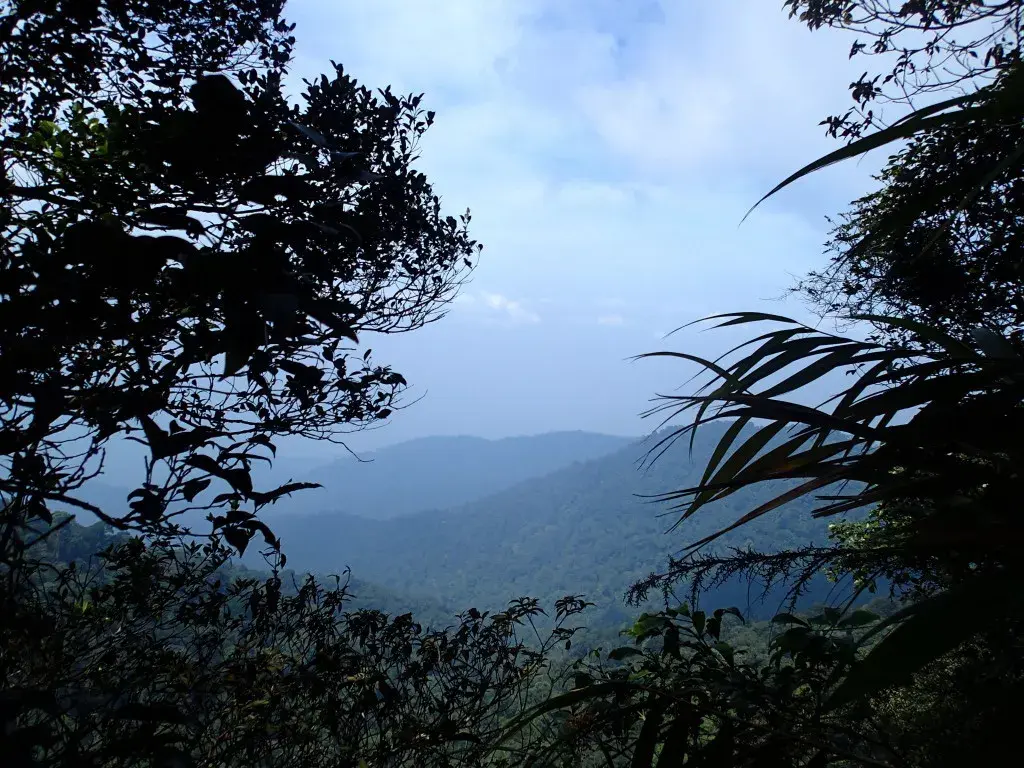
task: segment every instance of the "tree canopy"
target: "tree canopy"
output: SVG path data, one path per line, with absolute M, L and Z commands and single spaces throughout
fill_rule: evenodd
M 216 525 L 240 551 L 257 530 L 274 539 L 255 517 L 259 508 L 297 487 L 253 488 L 251 462 L 271 459 L 277 436 L 296 435 L 329 440 L 389 416 L 406 381 L 360 346 L 367 334 L 409 331 L 440 317 L 479 249 L 466 230 L 470 216 L 446 217 L 427 179 L 413 168 L 419 139 L 434 119 L 417 97 L 372 92 L 356 83 L 340 66 L 308 83 L 297 104 L 290 101 L 281 84 L 294 40 L 277 2 L 25 2 L 14 3 L 0 30 L 0 97 L 4 243 L 0 296 L 0 355 L 5 373 L 0 389 L 0 484 L 8 515 L 39 516 L 55 499 L 88 508 L 74 497 L 75 487 L 101 470 L 104 443 L 115 436 L 142 441 L 152 457 L 128 508 L 89 510 L 114 526 L 150 529 L 168 526 L 188 508 L 211 509 Z
M 905 138 L 907 144 L 891 157 L 879 178 L 880 188 L 859 200 L 836 222 L 828 248 L 831 258 L 826 267 L 807 276 L 795 289 L 822 314 L 884 314 L 915 318 L 964 337 L 980 325 L 1016 335 L 1024 322 L 1020 267 L 1020 171 L 1024 156 L 1024 139 L 1021 135 L 1022 76 L 1020 71 L 1021 21 L 1019 2 L 978 3 L 959 0 L 932 2 L 816 2 L 792 0 L 785 5 L 811 27 L 833 26 L 856 34 L 850 57 L 881 56 L 895 60 L 890 70 L 865 72 L 850 88 L 854 106 L 844 114 L 826 117 L 828 133 L 853 143 L 818 162 L 827 163 Z M 876 329 L 889 336 L 905 337 L 892 326 Z

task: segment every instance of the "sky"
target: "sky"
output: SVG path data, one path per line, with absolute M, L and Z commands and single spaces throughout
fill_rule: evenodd
M 740 226 L 744 213 L 767 190 L 798 167 L 835 147 L 818 122 L 848 106 L 847 85 L 861 73 L 847 55 L 853 39 L 833 31 L 810 32 L 783 12 L 780 0 L 618 0 L 291 0 L 285 13 L 296 25 L 297 53 L 292 72 L 294 91 L 301 91 L 301 79 L 329 71 L 332 58 L 364 85 L 424 94 L 424 106 L 438 114 L 423 142 L 419 169 L 426 173 L 450 214 L 472 209 L 471 234 L 485 246 L 479 266 L 446 317 L 423 330 L 369 341 L 379 361 L 390 363 L 411 382 L 408 403 L 385 427 L 350 436 L 349 445 L 359 452 L 425 435 L 468 434 L 492 438 L 573 429 L 639 436 L 658 425 L 640 417 L 654 394 L 673 391 L 692 373 L 677 362 L 629 360 L 637 354 L 669 348 L 714 355 L 739 336 L 685 329 L 665 340 L 664 334 L 703 315 L 738 310 L 758 310 L 809 318 L 799 300 L 784 295 L 799 275 L 825 263 L 826 220 L 868 189 L 875 160 L 841 165 L 801 182 L 763 205 Z M 295 444 L 291 454 L 323 457 L 330 446 Z

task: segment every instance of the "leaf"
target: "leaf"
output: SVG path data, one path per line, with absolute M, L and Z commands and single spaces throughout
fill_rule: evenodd
M 852 314 L 849 319 L 898 328 L 909 331 L 923 339 L 938 345 L 951 355 L 968 359 L 977 358 L 976 352 L 967 345 L 939 329 L 924 323 L 906 317 L 888 316 L 873 314 Z
M 887 388 L 863 398 L 849 406 L 844 416 L 862 423 L 878 416 L 894 415 L 907 410 L 916 409 L 938 400 L 945 401 L 956 399 L 973 390 L 992 389 L 1000 384 L 987 373 L 952 373 L 938 377 L 901 382 L 898 386 Z
M 45 504 L 41 500 L 31 506 L 31 514 L 38 518 L 44 523 L 49 526 L 53 524 L 53 518 L 52 514 Z
M 693 551 L 748 523 L 753 520 L 766 514 L 792 501 L 808 494 L 817 489 L 835 483 L 836 477 L 827 476 L 811 480 L 784 493 L 768 502 L 745 514 L 729 525 L 687 546 L 686 550 Z
M 669 625 L 664 632 L 662 647 L 662 654 L 676 659 L 680 659 L 680 633 L 678 627 L 674 625 Z
M 190 504 L 195 498 L 195 497 L 209 486 L 212 481 L 208 478 L 192 478 L 184 483 L 182 487 L 182 495 Z
M 247 365 L 251 357 L 251 351 L 243 349 L 238 346 L 233 346 L 225 351 L 223 374 L 225 378 L 236 375 Z
M 813 476 L 813 467 L 840 453 L 844 453 L 864 443 L 859 440 L 834 441 L 821 446 L 798 450 L 812 439 L 805 431 L 762 456 L 744 469 L 733 481 L 747 485 L 751 483 L 771 479 L 791 478 L 797 476 Z
M 701 484 L 711 486 L 708 491 L 696 497 L 695 502 L 702 504 L 711 500 L 716 494 L 713 487 L 734 480 L 739 472 L 786 426 L 785 422 L 779 421 L 762 427 L 733 452 L 722 467 L 709 482 L 703 479 Z
M 637 648 L 629 646 L 623 646 L 611 650 L 608 654 L 608 659 L 612 661 L 620 661 L 626 658 L 637 656 L 642 656 L 643 652 Z
M 702 322 L 724 318 L 731 318 L 727 321 L 714 326 L 719 328 L 756 322 L 763 322 L 768 321 L 800 325 L 794 320 L 784 316 L 772 314 L 756 312 L 735 312 L 709 316 L 694 322 Z
M 908 607 L 883 622 L 861 639 L 861 646 L 887 627 L 898 624 L 894 630 L 875 646 L 867 656 L 854 667 L 825 703 L 827 711 L 873 695 L 886 688 L 902 686 L 911 680 L 914 673 L 977 634 L 994 626 L 1020 604 L 1019 575 L 1012 571 L 1003 571 L 992 575 L 980 576 Z
M 184 462 L 187 464 L 217 477 L 223 477 L 223 470 L 214 458 L 204 454 L 195 454 L 188 457 Z
M 712 646 L 713 649 L 723 656 L 729 664 L 733 664 L 734 662 L 736 650 L 729 643 L 722 641 L 717 641 Z
M 773 421 L 782 420 L 806 425 L 817 430 L 828 432 L 845 432 L 863 439 L 874 440 L 878 438 L 878 431 L 868 425 L 845 419 L 818 409 L 782 400 L 777 400 L 758 396 L 730 394 L 714 398 L 724 403 L 747 406 L 740 412 L 753 418 L 764 419 Z M 693 397 L 694 401 L 710 398 Z
M 698 635 L 704 634 L 703 633 L 706 621 L 706 614 L 702 611 L 694 611 L 691 617 L 692 624 Z
M 985 109 L 982 105 L 955 112 L 933 115 L 934 107 L 921 110 L 908 116 L 903 120 L 887 128 L 855 141 L 814 161 L 792 174 L 759 199 L 743 217 L 744 221 L 762 202 L 796 181 L 810 174 L 841 161 L 855 157 L 895 141 L 908 138 L 920 132 L 960 122 L 969 122 L 977 117 L 977 112 Z M 945 108 L 963 103 L 953 100 Z
M 681 352 L 675 352 L 666 351 L 660 352 L 647 353 L 637 356 L 637 360 L 655 357 L 668 357 L 682 359 L 698 363 L 705 368 L 711 370 L 724 380 L 735 386 L 737 390 L 741 389 L 739 382 L 731 373 L 714 362 L 698 356 Z
M 954 107 L 968 104 L 977 101 L 981 98 L 981 94 L 977 92 L 953 98 L 920 108 L 898 119 L 893 125 L 895 126 L 916 119 L 920 119 L 936 113 L 945 111 Z
M 288 125 L 300 132 L 304 136 L 312 141 L 318 146 L 326 148 L 330 146 L 326 138 L 317 131 L 309 127 L 293 121 L 288 121 Z
M 251 539 L 251 534 L 245 530 L 235 527 L 222 529 L 223 535 L 228 544 L 238 550 L 240 556 L 244 555 L 247 546 Z
M 1008 360 L 1020 360 L 1016 349 L 1001 335 L 987 328 L 978 328 L 972 331 L 971 336 L 985 355 L 990 358 Z
M 131 510 L 146 520 L 153 522 L 159 519 L 165 510 L 166 506 L 161 496 L 147 488 L 142 489 L 137 489 L 129 495 L 129 499 L 133 497 L 137 497 L 137 501 L 132 501 L 129 505 Z
M 168 455 L 165 449 L 169 435 L 161 429 L 149 415 L 145 414 L 139 414 L 138 418 L 152 453 L 154 460 L 158 460 Z
M 849 368 L 868 362 L 891 359 L 891 353 L 885 350 L 870 353 L 856 354 L 863 351 L 863 345 L 857 344 L 855 349 L 844 348 L 830 352 L 778 384 L 772 386 L 760 393 L 764 397 L 775 397 L 798 390 L 811 383 L 839 369 Z
M 736 419 L 729 427 L 723 435 L 707 463 L 704 474 L 701 481 L 701 485 L 705 485 L 711 478 L 715 470 L 730 447 L 745 426 L 749 423 L 749 419 Z
M 265 434 L 258 434 L 250 438 L 249 442 L 253 444 L 265 446 L 271 451 L 272 455 L 276 457 L 277 451 L 276 445 L 271 440 L 269 436 Z
M 246 495 L 251 494 L 253 489 L 251 476 L 249 470 L 240 469 L 223 469 L 220 476 L 231 485 L 234 490 Z
M 736 607 L 730 607 L 726 608 L 719 608 L 714 611 L 714 616 L 720 620 L 724 615 L 732 615 L 739 619 L 741 623 L 745 623 L 745 620 L 740 610 Z
M 841 629 L 850 629 L 867 625 L 875 622 L 879 620 L 879 616 L 869 611 L 862 609 L 858 609 L 849 614 L 846 618 L 842 619 L 836 626 Z
M 318 483 L 308 482 L 293 482 L 285 484 L 265 493 L 252 493 L 251 495 L 258 505 L 264 505 L 275 502 L 282 497 L 301 490 L 320 488 L 322 485 Z
M 836 347 L 844 347 L 850 356 L 865 347 L 864 343 L 847 340 L 840 340 L 828 335 L 816 335 L 787 339 L 776 345 L 767 344 L 752 353 L 744 360 L 734 366 L 734 370 L 750 371 L 742 375 L 741 388 L 745 391 L 750 391 L 754 384 L 783 371 L 795 363 L 804 361 L 811 357 L 825 354 Z M 784 386 L 786 381 L 778 386 L 778 394 L 797 388 Z M 772 397 L 776 393 L 770 394 L 760 393 L 766 397 Z M 802 370 L 794 376 L 804 375 Z
M 779 651 L 792 654 L 804 650 L 810 643 L 813 635 L 809 628 L 802 626 L 794 626 L 773 639 L 772 646 Z

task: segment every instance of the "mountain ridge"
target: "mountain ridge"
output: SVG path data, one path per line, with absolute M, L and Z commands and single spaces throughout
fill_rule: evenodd
M 771 489 L 747 489 L 696 515 L 672 535 L 664 535 L 674 520 L 663 516 L 669 510 L 639 499 L 637 495 L 652 495 L 695 484 L 722 431 L 710 428 L 699 432 L 692 462 L 687 445 L 675 445 L 643 473 L 637 465 L 656 441 L 635 441 L 609 455 L 570 465 L 466 504 L 381 521 L 330 512 L 302 516 L 301 521 L 280 514 L 268 519 L 294 568 L 324 572 L 349 566 L 355 575 L 409 594 L 425 594 L 451 604 L 497 609 L 510 599 L 528 594 L 549 602 L 567 593 L 583 593 L 614 613 L 622 609 L 622 595 L 630 585 L 665 566 L 667 555 L 727 524 L 758 505 Z M 825 539 L 826 524 L 810 517 L 808 501 L 770 514 L 723 538 L 722 546 L 802 545 Z M 745 600 L 746 590 L 721 592 L 720 599 Z
M 373 519 L 388 519 L 426 511 L 450 508 L 479 499 L 577 462 L 591 460 L 616 450 L 636 439 L 579 430 L 492 439 L 464 435 L 423 437 L 379 449 L 360 458 L 342 458 L 294 478 L 300 482 L 317 482 L 323 487 L 298 494 L 277 504 L 275 514 L 311 514 L 340 511 Z

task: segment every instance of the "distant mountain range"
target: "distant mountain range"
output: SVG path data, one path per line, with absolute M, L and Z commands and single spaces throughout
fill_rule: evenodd
M 492 440 L 475 437 L 429 437 L 401 443 L 357 458 L 347 457 L 296 476 L 296 480 L 319 483 L 324 487 L 298 493 L 275 504 L 275 512 L 302 513 L 339 512 L 375 519 L 388 519 L 423 511 L 459 506 L 505 490 L 521 482 L 582 462 L 605 456 L 631 443 L 632 438 L 576 431 Z
M 686 445 L 675 446 L 643 472 L 639 463 L 653 442 L 584 432 L 564 432 L 491 441 L 472 437 L 431 437 L 412 441 L 294 474 L 297 480 L 321 482 L 323 489 L 301 492 L 265 510 L 264 518 L 282 541 L 289 567 L 301 572 L 340 573 L 349 566 L 373 603 L 432 607 L 498 609 L 517 596 L 536 596 L 549 605 L 564 594 L 584 594 L 598 605 L 590 625 L 616 626 L 636 612 L 621 601 L 630 584 L 664 567 L 668 556 L 757 506 L 772 489 L 760 488 L 739 492 L 666 533 L 675 521 L 672 510 L 641 498 L 696 484 L 722 429 L 712 424 L 699 432 L 692 459 Z M 767 516 L 722 539 L 721 545 L 769 550 L 823 540 L 826 524 L 811 517 L 807 500 Z M 734 583 L 707 596 L 708 605 L 736 605 L 760 615 L 771 614 L 777 604 L 752 605 L 746 584 Z M 113 510 L 125 504 L 125 490 L 93 483 L 91 500 Z M 244 560 L 254 568 L 263 564 L 254 550 Z
M 428 510 L 449 508 L 477 500 L 570 465 L 607 455 L 634 441 L 630 438 L 576 431 L 492 440 L 466 436 L 441 436 L 416 439 L 367 453 L 323 463 L 284 456 L 276 458 L 271 478 L 261 464 L 254 465 L 252 472 L 256 487 L 271 487 L 287 480 L 318 483 L 322 486 L 283 498 L 271 509 L 274 514 L 298 514 L 338 512 L 376 519 L 386 519 Z M 135 479 L 127 469 L 114 465 L 110 471 L 91 481 L 78 494 L 81 499 L 119 515 L 127 511 L 126 497 L 131 487 L 121 485 L 127 478 Z M 89 515 L 83 515 L 83 523 L 91 522 Z
M 551 449 L 566 444 L 567 436 L 547 435 L 525 439 L 501 449 L 508 458 L 499 471 L 480 458 L 468 459 L 469 447 L 485 445 L 476 440 L 424 440 L 397 446 L 388 461 L 380 460 L 377 478 L 360 491 L 403 502 L 386 506 L 367 498 L 363 517 L 344 513 L 354 494 L 336 491 L 337 507 L 300 515 L 271 511 L 266 518 L 281 540 L 291 568 L 320 572 L 340 571 L 347 566 L 359 577 L 411 596 L 420 595 L 462 608 L 496 609 L 517 596 L 536 596 L 550 602 L 567 593 L 582 593 L 595 600 L 610 622 L 630 615 L 622 605 L 622 595 L 631 584 L 666 565 L 667 556 L 756 507 L 770 489 L 753 489 L 738 493 L 666 534 L 675 520 L 666 507 L 638 498 L 696 484 L 721 431 L 712 426 L 700 432 L 691 462 L 686 445 L 674 447 L 643 473 L 638 463 L 652 444 L 620 441 L 618 449 L 587 461 L 569 462 L 569 453 Z M 723 539 L 722 545 L 770 549 L 824 539 L 825 524 L 810 517 L 806 501 L 763 518 Z M 396 512 L 426 505 L 429 499 L 465 497 L 504 483 L 512 487 L 462 504 L 384 519 L 381 510 Z M 543 454 L 562 456 L 562 468 L 512 484 L 509 479 L 538 472 L 537 456 Z M 746 585 L 735 584 L 708 599 L 750 606 Z M 619 439 L 579 435 L 575 445 L 597 452 Z M 485 467 L 486 479 L 475 478 L 469 467 Z M 388 467 L 403 468 L 389 475 Z

